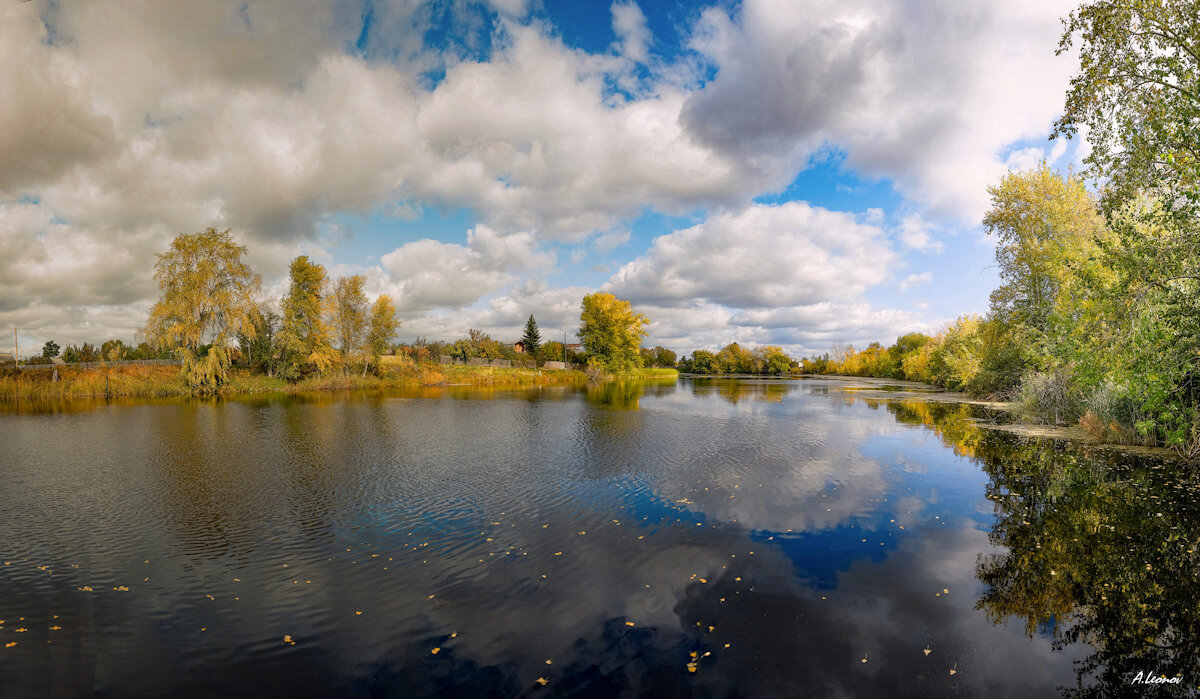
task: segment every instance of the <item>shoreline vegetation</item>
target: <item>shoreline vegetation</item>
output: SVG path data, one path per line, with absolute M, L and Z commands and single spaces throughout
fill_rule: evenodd
M 428 361 L 407 363 L 363 376 L 358 373 L 315 375 L 294 382 L 236 367 L 230 370 L 226 381 L 214 395 L 235 395 L 261 393 L 302 393 L 316 391 L 373 390 L 410 387 L 459 385 L 513 387 L 586 384 L 589 379 L 585 371 L 445 365 Z M 0 399 L 8 401 L 119 397 L 170 397 L 189 396 L 195 394 L 178 366 L 126 366 L 73 369 L 69 364 L 57 367 L 58 381 L 50 371 L 7 373 L 0 375 Z
M 62 348 L 52 340 L 46 342 L 41 356 L 25 361 L 26 366 L 0 367 L 0 400 L 227 395 L 269 392 L 283 393 L 445 385 L 532 385 L 675 377 L 675 354 L 663 348 L 642 349 L 647 317 L 633 311 L 629 302 L 602 291 L 582 296 L 578 345 L 542 341 L 534 315 L 529 316 L 521 339 L 509 345 L 476 328 L 454 343 L 418 339 L 410 344 L 394 344 L 400 322 L 392 297 L 382 292 L 370 303 L 365 292 L 366 276 L 352 275 L 331 280 L 325 268 L 300 255 L 289 266 L 289 291 L 279 299 L 261 299 L 261 277 L 242 261 L 248 249 L 236 243 L 230 233 L 210 227 L 202 232 L 178 235 L 156 261 L 154 272 L 160 295 L 139 335 L 145 340 L 134 348 L 119 340 Z M 95 362 L 113 362 L 122 366 L 91 366 Z

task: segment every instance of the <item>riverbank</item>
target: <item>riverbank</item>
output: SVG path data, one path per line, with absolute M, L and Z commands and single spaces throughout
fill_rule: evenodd
M 232 369 L 228 383 L 219 391 L 223 395 L 266 393 L 297 393 L 338 390 L 360 390 L 447 385 L 511 386 L 572 385 L 584 383 L 589 379 L 585 372 L 574 370 L 548 370 L 444 365 L 430 362 L 388 364 L 380 374 L 360 374 L 316 376 L 293 382 L 237 368 Z M 13 372 L 0 375 L 0 400 L 30 400 L 115 397 L 169 397 L 190 395 L 191 391 L 177 366 L 131 366 L 77 369 L 68 366 L 58 368 L 56 381 L 52 371 Z
M 1167 447 L 1130 444 L 1106 440 L 1079 425 L 1057 425 L 1035 422 L 1021 412 L 1017 403 L 1010 401 L 999 401 L 977 398 L 965 393 L 951 391 L 920 382 L 870 377 L 816 374 L 804 374 L 799 379 L 820 379 L 844 382 L 843 390 L 867 399 L 916 401 L 973 405 L 1006 414 L 1005 420 L 972 420 L 982 428 L 1013 433 L 1025 437 L 1063 439 L 1133 454 L 1175 459 L 1184 459 L 1176 450 Z

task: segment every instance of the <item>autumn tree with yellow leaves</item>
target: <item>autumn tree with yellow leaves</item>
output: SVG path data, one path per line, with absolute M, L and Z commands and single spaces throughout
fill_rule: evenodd
M 255 298 L 261 286 L 261 278 L 241 260 L 247 248 L 234 243 L 229 230 L 219 231 L 211 227 L 200 233 L 179 235 L 172 242 L 168 250 L 158 256 L 154 271 L 160 294 L 151 311 L 144 333 L 149 341 L 170 349 L 185 348 L 195 351 L 207 341 L 220 347 L 237 332 L 253 333 L 252 314 L 255 308 Z
M 214 393 L 226 381 L 230 360 L 227 344 L 234 334 L 253 337 L 256 329 L 253 320 L 255 297 L 261 286 L 261 278 L 241 260 L 247 248 L 236 244 L 228 230 L 222 231 L 209 227 L 204 232 L 176 236 L 167 251 L 158 256 L 154 272 L 160 295 L 151 312 L 143 332 L 149 342 L 175 351 L 182 361 L 184 378 L 195 392 Z
M 282 301 L 283 319 L 278 339 L 283 360 L 283 375 L 288 378 L 296 378 L 308 373 L 325 373 L 339 360 L 333 346 L 332 332 L 325 318 L 331 305 L 327 294 L 328 276 L 324 266 L 310 262 L 308 256 L 299 256 L 291 263 L 289 271 L 290 281 L 289 291 Z
M 596 292 L 583 297 L 581 308 L 581 323 L 578 335 L 587 354 L 589 367 L 606 373 L 626 373 L 640 366 L 641 362 L 639 351 L 642 339 L 648 334 L 644 328 L 648 320 L 644 315 L 634 312 L 629 302 L 606 292 Z

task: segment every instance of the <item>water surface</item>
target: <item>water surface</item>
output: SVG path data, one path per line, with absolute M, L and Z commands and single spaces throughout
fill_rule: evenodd
M 189 696 L 219 694 L 437 695 L 744 696 L 1033 695 L 1121 692 L 1138 669 L 1182 676 L 1184 685 L 1155 688 L 1157 694 L 1195 690 L 1200 592 L 1195 551 L 1200 527 L 1197 481 L 1170 463 L 980 428 L 980 408 L 899 400 L 846 390 L 845 381 L 683 380 L 676 382 L 519 390 L 445 389 L 195 401 L 138 401 L 0 406 L 0 695 Z

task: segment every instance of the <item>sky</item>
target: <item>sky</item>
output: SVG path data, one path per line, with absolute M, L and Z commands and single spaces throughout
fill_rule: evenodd
M 993 242 L 981 227 L 990 187 L 1009 171 L 1047 162 L 1062 170 L 1080 163 L 1087 143 L 1048 140 L 1078 58 L 1054 53 L 1070 3 L 1053 0 L 762 0 L 681 2 L 546 0 L 399 0 L 388 2 L 5 3 L 0 15 L 0 329 L 18 329 L 22 355 L 39 351 L 43 342 L 134 341 L 157 294 L 152 267 L 175 234 L 229 228 L 262 278 L 265 298 L 285 293 L 289 260 L 304 253 L 337 275 L 365 274 L 368 295 L 391 294 L 402 321 L 398 339 L 454 340 L 474 328 L 514 341 L 531 313 L 547 338 L 575 335 L 582 295 L 600 289 L 629 300 L 649 321 L 646 343 L 686 352 L 728 344 L 778 345 L 797 356 L 823 353 L 835 342 L 888 344 L 905 331 L 933 331 L 962 313 L 983 313 L 996 280 Z

